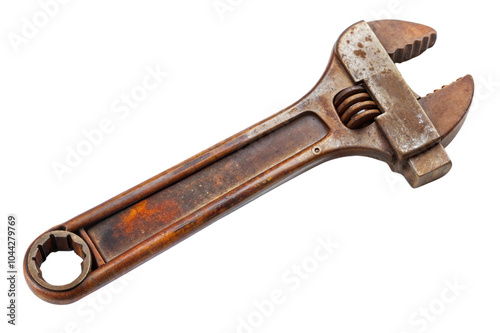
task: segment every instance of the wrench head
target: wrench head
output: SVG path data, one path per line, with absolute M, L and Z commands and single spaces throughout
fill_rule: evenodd
M 426 26 L 410 22 L 390 20 L 367 22 L 362 21 L 348 28 L 340 37 L 336 45 L 336 54 L 354 84 L 364 86 L 381 113 L 375 119 L 378 128 L 394 152 L 394 159 L 389 164 L 393 170 L 404 175 L 412 187 L 418 187 L 441 177 L 451 169 L 451 162 L 443 149 L 454 137 L 462 125 L 471 102 L 473 93 L 473 79 L 469 76 L 431 95 L 421 98 L 415 95 L 402 77 L 395 64 L 412 59 L 434 45 L 437 37 L 435 30 Z
M 441 144 L 445 147 L 452 141 L 464 123 L 466 116 L 472 102 L 474 91 L 474 81 L 471 75 L 467 75 L 452 83 L 434 91 L 422 98 L 415 96 L 438 132 L 441 137 Z M 437 39 L 437 32 L 432 28 L 421 24 L 398 20 L 378 20 L 367 23 L 376 35 L 390 57 L 396 63 L 401 63 L 407 61 L 420 55 L 428 49 L 434 46 Z

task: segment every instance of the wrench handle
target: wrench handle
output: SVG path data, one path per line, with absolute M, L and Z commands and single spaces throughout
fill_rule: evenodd
M 317 113 L 297 108 L 289 108 L 235 135 L 96 207 L 50 230 L 33 243 L 25 259 L 25 275 L 31 289 L 41 298 L 52 303 L 71 303 L 94 291 L 169 248 L 255 198 L 326 159 L 318 143 L 330 133 L 330 128 Z M 73 250 L 82 257 L 86 266 L 92 266 L 86 276 L 81 276 L 78 285 L 68 285 L 69 290 L 46 283 L 41 276 L 40 266 L 51 251 Z M 61 231 L 66 232 L 68 236 L 61 235 Z

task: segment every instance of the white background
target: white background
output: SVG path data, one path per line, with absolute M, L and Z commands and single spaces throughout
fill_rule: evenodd
M 485 0 L 470 1 L 465 6 L 453 1 L 398 0 L 356 1 L 292 1 L 222 0 L 232 8 L 221 16 L 210 1 L 68 1 L 33 35 L 16 49 L 8 38 L 22 33 L 23 26 L 42 10 L 39 1 L 3 1 L 0 7 L 0 142 L 1 156 L 0 173 L 1 267 L 6 267 L 6 214 L 18 214 L 19 262 L 31 241 L 51 226 L 61 223 L 291 104 L 305 94 L 321 76 L 337 37 L 350 25 L 362 19 L 394 18 L 427 24 L 439 31 L 436 47 L 399 68 L 411 87 L 421 96 L 468 73 L 476 79 L 476 99 L 464 127 L 447 150 L 455 166 L 445 178 L 416 190 L 410 188 L 401 176 L 391 173 L 385 163 L 365 158 L 347 158 L 328 162 L 279 187 L 125 276 L 119 281 L 72 305 L 58 306 L 41 301 L 30 291 L 21 275 L 18 282 L 18 327 L 6 325 L 7 280 L 0 282 L 2 332 L 108 332 L 148 331 L 191 332 L 499 332 L 500 300 L 498 192 L 499 95 L 500 83 L 497 11 Z M 104 118 L 111 118 L 115 128 L 60 182 L 51 165 L 65 160 L 68 146 L 74 148 L 85 138 L 82 131 L 95 129 Z M 124 120 L 112 111 L 112 103 L 141 83 L 149 66 L 170 73 Z M 319 240 L 331 238 L 341 245 L 305 278 L 290 283 L 290 267 L 310 262 Z M 280 304 L 269 306 L 270 294 L 277 289 L 283 293 Z M 467 289 L 453 292 L 447 287 L 451 282 Z M 258 310 L 256 303 L 267 304 L 266 311 Z M 419 313 L 430 307 L 428 320 Z

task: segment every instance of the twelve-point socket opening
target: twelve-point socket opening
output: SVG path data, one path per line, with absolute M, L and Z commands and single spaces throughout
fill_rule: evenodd
M 59 291 L 72 289 L 85 279 L 90 270 L 91 264 L 91 254 L 88 245 L 80 237 L 73 233 L 60 230 L 54 230 L 43 235 L 33 244 L 29 254 L 28 269 L 30 274 L 38 284 L 45 288 L 52 290 Z M 70 283 L 63 285 L 52 285 L 43 279 L 41 267 L 50 254 L 59 251 L 73 251 L 82 259 L 81 266 L 81 273 L 75 280 Z

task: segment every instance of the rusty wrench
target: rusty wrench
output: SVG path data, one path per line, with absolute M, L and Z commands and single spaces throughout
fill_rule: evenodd
M 451 169 L 451 163 L 444 149 L 456 135 L 464 121 L 472 99 L 474 87 L 472 76 L 467 76 L 421 99 L 408 87 L 394 63 L 403 62 L 419 55 L 436 42 L 436 32 L 427 26 L 403 21 L 384 20 L 366 23 L 362 21 L 351 26 L 338 39 L 326 71 L 315 87 L 303 98 L 289 107 L 125 192 L 66 222 L 50 229 L 39 237 L 29 246 L 24 261 L 24 275 L 31 290 L 45 301 L 61 304 L 71 303 L 89 294 L 253 199 L 305 171 L 325 161 L 342 156 L 359 155 L 371 157 L 388 163 L 393 171 L 401 173 L 414 188 L 442 177 Z M 74 250 L 82 259 L 82 271 L 78 278 L 69 284 L 56 286 L 44 281 L 40 267 L 51 252 Z

